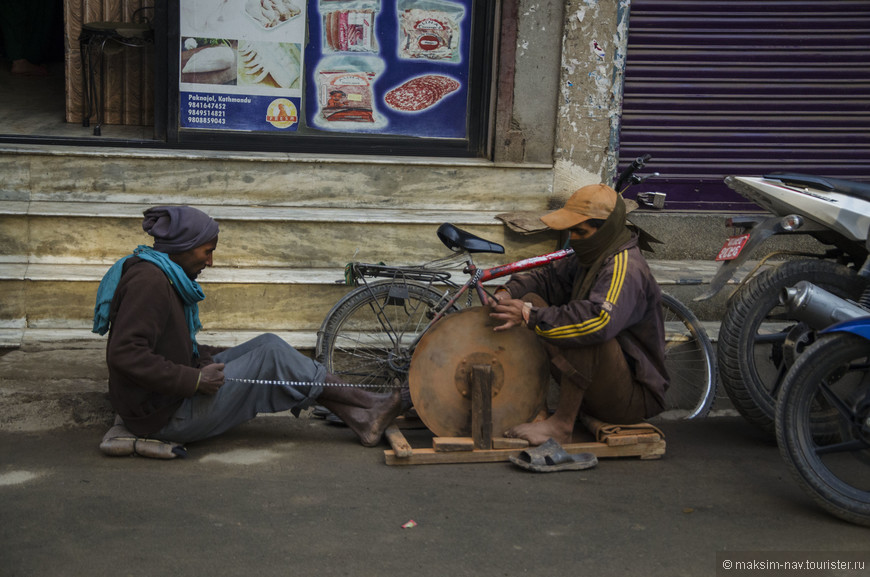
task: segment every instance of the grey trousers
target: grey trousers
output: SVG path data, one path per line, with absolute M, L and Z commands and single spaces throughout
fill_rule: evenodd
M 245 383 L 228 380 L 232 378 L 310 382 L 323 382 L 327 372 L 323 365 L 303 355 L 276 335 L 264 334 L 214 356 L 216 362 L 225 364 L 224 375 L 228 379 L 215 395 L 196 394 L 192 398 L 186 399 L 167 425 L 151 437 L 162 440 L 187 443 L 218 435 L 236 426 L 252 419 L 259 413 L 270 413 L 291 410 L 296 417 L 303 410 L 312 405 L 322 392 L 322 386 L 295 386 Z

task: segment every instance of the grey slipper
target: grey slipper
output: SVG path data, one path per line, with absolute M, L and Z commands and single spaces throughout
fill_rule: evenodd
M 524 450 L 517 457 L 511 456 L 510 461 L 519 467 L 530 471 L 542 473 L 572 470 L 582 470 L 595 467 L 598 462 L 597 457 L 591 453 L 568 454 L 554 439 L 550 438 L 543 444 L 533 449 Z

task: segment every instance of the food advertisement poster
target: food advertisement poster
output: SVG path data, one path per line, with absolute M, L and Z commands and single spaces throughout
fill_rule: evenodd
M 187 128 L 237 130 L 402 135 L 437 138 L 466 138 L 472 0 L 218 0 L 181 0 L 180 126 Z
M 254 131 L 295 131 L 299 127 L 306 17 L 304 0 L 181 0 L 180 7 L 181 60 L 179 90 L 181 127 Z

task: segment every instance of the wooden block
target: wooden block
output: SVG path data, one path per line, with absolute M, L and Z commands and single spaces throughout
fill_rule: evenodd
M 638 443 L 653 443 L 657 442 L 662 439 L 660 434 L 654 433 L 646 433 L 637 435 Z
M 644 433 L 629 435 L 631 434 L 608 435 L 604 440 L 609 446 L 617 446 L 630 445 L 642 443 L 654 443 L 661 439 L 660 435 L 653 433 Z
M 638 443 L 637 436 L 635 435 L 621 435 L 617 436 L 613 435 L 605 438 L 605 441 L 608 446 L 620 446 L 633 445 Z
M 497 437 L 492 439 L 492 449 L 526 449 L 529 445 L 528 441 L 524 439 L 512 438 Z
M 471 403 L 472 411 L 472 437 L 474 441 L 474 448 L 487 450 L 492 448 L 492 366 L 487 364 L 474 364 L 470 376 Z
M 414 451 L 396 424 L 392 424 L 385 430 L 384 435 L 388 440 L 395 454 L 399 458 L 409 458 Z
M 435 437 L 433 440 L 433 451 L 440 453 L 473 451 L 475 447 L 473 439 L 468 437 Z

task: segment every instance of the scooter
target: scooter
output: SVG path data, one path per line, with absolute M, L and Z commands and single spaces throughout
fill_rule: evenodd
M 722 265 L 712 280 L 708 291 L 695 299 L 708 299 L 718 293 L 751 256 L 757 258 L 759 248 L 766 240 L 778 235 L 808 235 L 817 241 L 818 250 L 807 252 L 776 251 L 764 255 L 731 296 L 720 329 L 718 348 L 718 364 L 720 379 L 735 408 L 750 422 L 773 436 L 776 398 L 784 377 L 803 349 L 815 341 L 816 331 L 790 314 L 779 301 L 781 291 L 803 280 L 810 280 L 817 286 L 841 298 L 858 299 L 867 284 L 856 272 L 869 254 L 865 243 L 870 227 L 870 184 L 807 175 L 778 173 L 759 177 L 730 176 L 724 180 L 726 185 L 769 212 L 769 216 L 750 215 L 730 218 L 727 224 L 737 229 L 737 234 L 727 239 L 716 258 Z M 780 264 L 768 267 L 766 262 L 775 257 L 784 259 Z
M 865 291 L 860 304 L 837 297 L 805 281 L 782 292 L 781 300 L 793 316 L 813 327 L 824 325 L 832 319 L 847 319 L 819 331 L 817 340 L 803 351 L 786 374 L 776 402 L 775 431 L 780 452 L 794 478 L 816 502 L 833 515 L 853 523 L 870 526 L 870 291 Z M 861 271 L 862 277 L 870 273 L 866 264 Z

